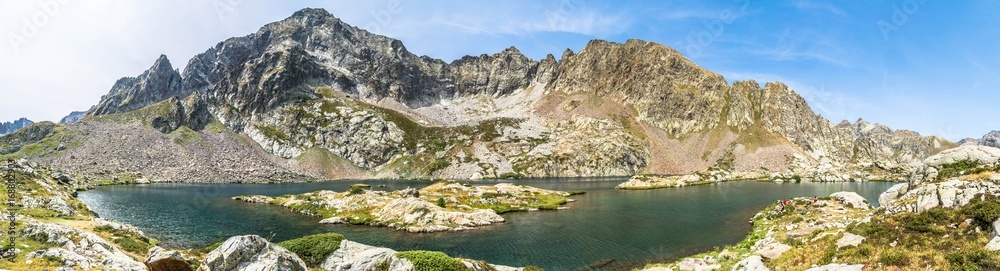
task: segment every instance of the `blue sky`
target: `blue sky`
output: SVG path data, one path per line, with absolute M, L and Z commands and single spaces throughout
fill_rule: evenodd
M 321 7 L 353 25 L 402 40 L 410 51 L 449 61 L 465 55 L 492 54 L 514 45 L 531 58 L 539 59 L 550 53 L 559 56 L 568 48 L 578 52 L 591 38 L 622 42 L 632 38 L 654 41 L 675 48 L 700 65 L 732 80 L 783 81 L 808 100 L 814 111 L 836 122 L 858 118 L 955 140 L 965 137 L 978 137 L 991 130 L 1000 130 L 1000 91 L 1000 2 L 986 1 L 889 0 L 881 1 L 770 1 L 748 0 L 695 1 L 604 1 L 590 0 L 518 1 L 325 1 L 190 0 L 176 1 L 86 1 L 42 0 L 0 3 L 0 33 L 6 38 L 0 45 L 0 120 L 12 120 L 22 116 L 35 120 L 57 120 L 72 110 L 84 110 L 96 103 L 119 77 L 139 75 L 160 54 L 167 54 L 176 68 L 182 68 L 190 57 L 229 37 L 249 34 L 268 22 L 280 20 L 305 7 Z

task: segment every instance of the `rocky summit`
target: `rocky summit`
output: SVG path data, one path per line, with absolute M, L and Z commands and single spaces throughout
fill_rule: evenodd
M 0 122 L 0 135 L 4 135 L 13 133 L 17 131 L 34 123 L 34 122 L 25 118 L 21 118 L 11 122 Z
M 559 57 L 550 55 L 540 60 L 530 59 L 513 47 L 491 55 L 467 56 L 450 62 L 410 53 L 400 41 L 351 26 L 322 9 L 304 9 L 283 20 L 266 25 L 249 35 L 227 39 L 190 59 L 181 74 L 164 55 L 139 76 L 121 78 L 81 121 L 55 125 L 46 136 L 12 135 L 0 142 L 18 142 L 0 155 L 7 158 L 25 158 L 93 179 L 120 182 L 262 182 L 319 179 L 410 178 L 470 179 L 495 178 L 660 175 L 724 172 L 716 178 L 764 177 L 846 181 L 862 179 L 896 180 L 905 177 L 912 164 L 957 144 L 944 139 L 863 121 L 833 123 L 812 111 L 804 99 L 782 82 L 727 81 L 720 75 L 704 69 L 665 45 L 633 39 L 622 43 L 594 40 L 578 52 L 567 50 Z

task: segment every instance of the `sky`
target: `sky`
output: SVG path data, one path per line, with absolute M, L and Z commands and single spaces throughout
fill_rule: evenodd
M 327 1 L 187 0 L 171 1 L 96 0 L 92 1 L 41 0 L 37 1 L 2 1 L 0 7 L 0 122 L 25 117 L 37 121 L 57 121 L 70 112 L 86 110 L 107 93 L 118 78 L 142 74 L 161 53 L 167 55 L 174 67 L 182 70 L 190 58 L 227 38 L 248 35 L 267 23 L 280 20 L 305 7 L 322 7 L 351 25 L 401 40 L 410 52 L 450 61 L 465 55 L 493 54 L 513 45 L 531 58 L 540 59 L 551 53 L 558 58 L 567 49 L 579 51 L 593 38 L 621 42 L 631 39 L 647 40 L 673 47 L 699 65 L 724 76 L 728 81 L 753 79 L 760 83 L 783 81 L 806 99 L 814 111 L 835 122 L 862 119 L 957 141 L 968 136 L 978 138 L 991 130 L 1000 130 L 1000 35 L 1000 1 L 887 0 L 879 1 L 773 1 L 751 0 L 667 1 L 531 0 L 507 1 L 405 1 L 399 0 Z

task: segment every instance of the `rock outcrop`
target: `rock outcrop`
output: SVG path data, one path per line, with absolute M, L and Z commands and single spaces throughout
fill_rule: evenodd
M 831 198 L 834 198 L 842 202 L 842 204 L 851 208 L 856 208 L 866 210 L 871 209 L 871 206 L 864 197 L 861 196 L 854 192 L 837 192 L 830 195 Z
M 347 240 L 340 242 L 340 247 L 326 258 L 323 262 L 320 267 L 325 270 L 340 271 L 354 271 L 377 270 L 381 266 L 389 268 L 384 270 L 413 270 L 413 264 L 409 261 L 396 256 L 397 251 L 387 248 L 370 246 Z
M 62 118 L 59 122 L 61 124 L 67 124 L 79 122 L 81 120 L 85 117 L 88 111 L 74 111 Z
M 21 118 L 11 122 L 0 122 L 0 136 L 10 134 L 15 132 L 34 123 L 34 122 L 25 118 Z
M 308 271 L 304 262 L 293 253 L 286 249 L 269 242 L 260 236 L 252 235 L 230 237 L 220 246 L 208 254 L 197 270 L 202 271 Z
M 146 259 L 143 262 L 150 271 L 193 271 L 191 265 L 180 252 L 167 250 L 158 246 L 155 246 L 148 251 Z
M 46 249 L 30 252 L 24 256 L 29 259 L 47 257 L 61 259 L 64 267 L 84 269 L 103 268 L 114 270 L 147 270 L 143 264 L 134 260 L 124 252 L 92 232 L 83 231 L 65 226 L 31 220 L 27 220 L 27 225 L 21 232 L 22 238 L 28 238 L 44 244 L 51 244 L 55 246 Z
M 976 145 L 992 147 L 996 148 L 1000 148 L 1000 131 L 991 131 L 985 135 L 981 138 L 977 139 L 973 138 L 966 138 L 957 143 L 963 146 Z
M 964 206 L 976 198 L 980 198 L 986 195 L 1000 196 L 1000 149 L 990 147 L 974 146 L 963 146 L 941 152 L 924 160 L 922 164 L 916 167 L 909 182 L 895 185 L 880 196 L 879 201 L 884 210 L 889 213 L 908 212 L 921 212 L 936 207 L 952 208 Z
M 100 101 L 87 115 L 95 116 L 129 112 L 154 104 L 172 97 L 185 97 L 191 92 L 184 92 L 181 88 L 181 77 L 179 72 L 173 68 L 165 55 L 161 55 L 149 69 L 137 77 L 125 77 L 118 80 L 107 95 L 103 96 Z

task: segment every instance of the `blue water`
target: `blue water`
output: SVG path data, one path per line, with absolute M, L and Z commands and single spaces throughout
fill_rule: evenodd
M 749 182 L 736 182 L 680 188 L 639 191 L 615 190 L 614 186 L 626 180 L 621 178 L 575 179 L 540 179 L 508 181 L 542 188 L 562 190 L 586 190 L 587 194 L 572 197 L 578 202 L 568 203 L 569 210 L 503 214 L 508 222 L 468 231 L 418 234 L 371 226 L 317 224 L 319 218 L 297 214 L 280 207 L 239 202 L 229 198 L 238 195 L 260 194 L 272 196 L 301 193 L 324 189 L 345 192 L 352 183 L 367 183 L 377 189 L 396 190 L 410 187 L 421 188 L 430 182 L 393 180 L 373 181 L 343 181 L 295 184 L 171 184 L 108 186 L 80 193 L 79 198 L 103 217 L 134 225 L 159 240 L 163 246 L 184 248 L 206 246 L 235 235 L 255 234 L 271 238 L 276 242 L 322 232 L 336 232 L 345 235 L 347 239 L 367 244 L 388 247 L 399 251 L 420 249 L 442 251 L 454 256 L 485 260 L 491 263 L 515 266 L 534 265 L 550 270 L 576 270 L 605 259 L 615 259 L 608 269 L 635 267 L 651 261 L 681 257 L 741 241 L 750 230 L 749 219 L 762 208 L 780 199 L 803 196 L 825 196 L 838 191 L 854 191 L 876 204 L 878 195 L 890 187 L 892 183 L 824 183 L 784 184 Z M 479 181 L 472 184 L 491 185 L 498 181 Z

